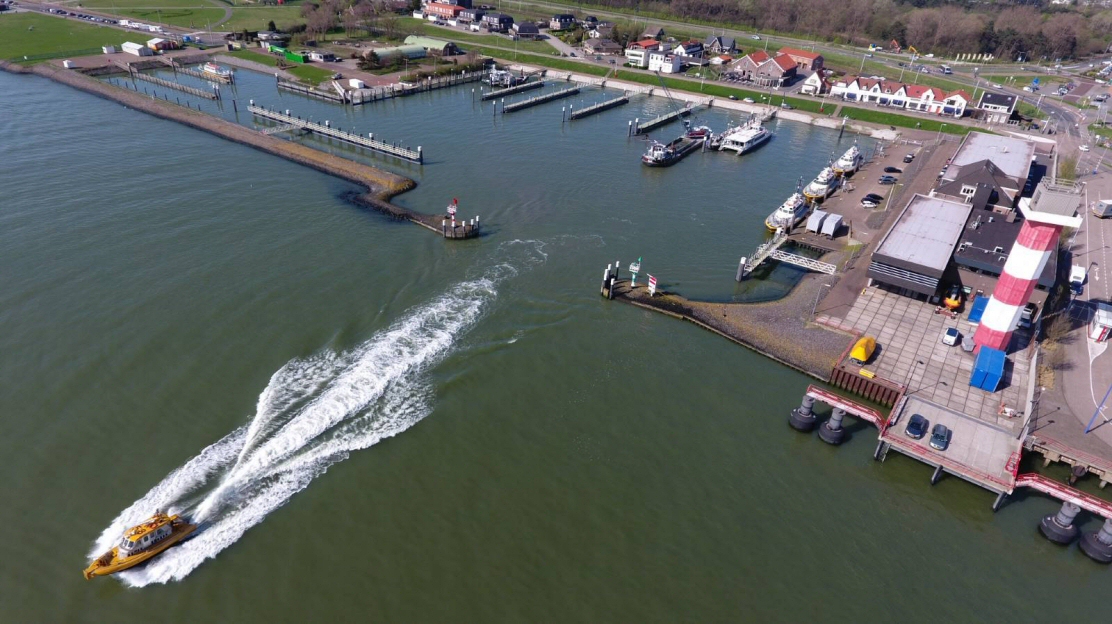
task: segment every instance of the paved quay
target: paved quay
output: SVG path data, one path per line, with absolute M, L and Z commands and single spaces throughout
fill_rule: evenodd
M 826 276 L 807 275 L 786 297 L 775 301 L 758 303 L 717 303 L 693 301 L 676 294 L 658 290 L 656 296 L 650 297 L 647 287 L 640 284 L 634 289 L 630 289 L 628 279 L 620 279 L 615 289 L 615 299 L 684 319 L 824 382 L 828 380 L 834 366 L 851 345 L 851 335 L 808 322 L 816 296 L 831 279 Z

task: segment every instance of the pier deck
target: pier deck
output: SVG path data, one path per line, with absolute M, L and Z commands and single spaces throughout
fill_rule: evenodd
M 634 125 L 633 130 L 633 135 L 640 135 L 671 122 L 690 115 L 693 111 L 693 106 L 689 101 L 682 109 L 678 109 L 661 115 L 642 124 L 640 123 Z
M 1015 488 L 1015 476 L 1022 448 L 1020 438 L 1010 429 L 990 424 L 982 420 L 918 397 L 912 394 L 904 398 L 893 410 L 892 415 L 880 432 L 881 455 L 889 448 L 996 493 L 1009 493 Z M 928 420 L 930 427 L 941 423 L 952 431 L 950 444 L 944 452 L 929 446 L 930 431 L 920 439 L 916 440 L 906 436 L 904 429 L 912 414 L 919 414 Z
M 367 137 L 333 128 L 329 125 L 312 122 L 287 114 L 269 110 L 253 104 L 248 107 L 250 112 L 259 117 L 280 123 L 284 125 L 343 141 L 395 157 L 419 163 L 423 163 L 423 151 L 421 147 L 414 150 L 397 146 L 374 139 L 372 135 Z
M 623 95 L 616 98 L 596 103 L 585 108 L 571 112 L 569 116 L 569 120 L 574 120 L 584 118 L 625 104 L 629 102 L 629 98 Z
M 495 99 L 508 95 L 510 95 L 525 91 L 541 88 L 545 86 L 544 81 L 536 81 L 532 82 L 527 82 L 513 86 L 487 92 L 482 94 L 480 99 L 484 101 Z
M 579 93 L 579 87 L 571 87 L 565 89 L 544 94 L 520 101 L 503 105 L 502 113 L 506 113 L 513 112 L 559 99 L 565 98 L 575 94 Z

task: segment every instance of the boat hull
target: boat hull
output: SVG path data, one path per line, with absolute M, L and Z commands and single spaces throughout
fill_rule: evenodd
M 775 213 L 766 218 L 765 224 L 767 229 L 772 232 L 774 232 L 782 227 L 788 230 L 798 225 L 807 214 L 806 204 L 801 208 L 795 211 L 795 215 L 790 221 L 790 223 L 780 222 L 774 219 Z
M 184 523 L 174 527 L 170 535 L 150 548 L 134 555 L 122 558 L 118 558 L 118 547 L 114 548 L 97 559 L 84 570 L 83 574 L 86 580 L 90 580 L 94 577 L 110 575 L 134 567 L 151 559 L 188 537 L 197 529 L 197 525 Z
M 666 158 L 656 159 L 652 158 L 647 155 L 642 156 L 642 164 L 649 167 L 667 167 L 675 164 L 696 149 L 703 143 L 703 139 L 682 138 L 672 143 L 668 146 L 672 151 L 672 155 Z
M 739 157 L 756 149 L 768 141 L 771 137 L 773 133 L 767 133 L 741 145 L 729 143 L 724 141 L 718 149 L 722 151 L 734 151 Z

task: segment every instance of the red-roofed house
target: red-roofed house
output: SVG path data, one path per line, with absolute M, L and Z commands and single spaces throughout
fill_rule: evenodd
M 793 60 L 797 67 L 797 71 L 801 73 L 808 73 L 821 70 L 823 68 L 824 60 L 823 55 L 798 49 L 785 47 L 780 49 L 779 53 L 787 56 Z
M 433 15 L 445 19 L 456 19 L 465 7 L 447 3 L 431 2 L 425 6 L 424 11 L 427 15 Z
M 778 55 L 772 58 L 764 51 L 759 50 L 750 53 L 735 63 L 732 72 L 742 80 L 753 82 L 762 86 L 772 86 L 779 87 L 791 81 L 796 75 L 796 63 L 786 55 Z
M 834 83 L 829 94 L 847 100 L 905 109 L 932 114 L 960 117 L 964 115 L 971 99 L 965 92 L 959 90 L 948 95 L 940 89 L 922 85 L 911 85 L 885 80 L 849 76 Z
M 648 67 L 649 52 L 661 49 L 661 44 L 657 41 L 653 39 L 644 39 L 629 44 L 624 52 L 630 66 L 644 68 Z

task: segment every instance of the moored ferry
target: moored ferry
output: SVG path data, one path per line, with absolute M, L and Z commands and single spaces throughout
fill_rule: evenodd
M 118 545 L 94 560 L 83 572 L 86 581 L 95 576 L 105 576 L 131 568 L 152 558 L 189 536 L 197 527 L 176 515 L 172 516 L 158 510 L 151 518 L 125 531 Z
M 723 135 L 719 149 L 725 151 L 734 151 L 739 155 L 745 154 L 766 142 L 772 137 L 772 133 L 758 122 L 743 125 L 728 131 Z
M 832 167 L 828 166 L 823 169 L 818 175 L 803 191 L 803 195 L 809 200 L 822 200 L 828 197 L 835 187 L 837 180 L 837 176 Z
M 767 228 L 772 231 L 782 228 L 789 230 L 800 222 L 806 215 L 808 211 L 808 206 L 805 198 L 802 193 L 798 192 L 793 194 L 767 218 L 765 223 Z
M 212 62 L 206 62 L 202 67 L 202 72 L 219 79 L 230 79 L 233 74 L 232 70 Z
M 856 172 L 863 163 L 864 159 L 856 143 L 831 166 L 835 174 L 844 176 Z

